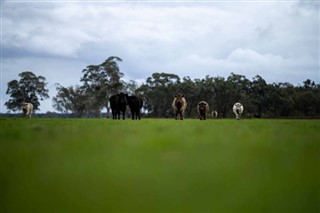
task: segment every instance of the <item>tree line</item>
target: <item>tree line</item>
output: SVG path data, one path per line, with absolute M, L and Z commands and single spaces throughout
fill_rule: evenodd
M 207 102 L 210 106 L 210 111 L 214 110 L 218 112 L 219 116 L 224 118 L 232 116 L 232 105 L 236 102 L 240 102 L 244 105 L 245 111 L 245 115 L 249 117 L 256 117 L 275 118 L 282 117 L 319 118 L 320 112 L 320 85 L 309 79 L 302 82 L 302 85 L 294 85 L 289 82 L 268 84 L 261 76 L 257 75 L 251 80 L 240 74 L 231 73 L 227 78 L 207 76 L 203 78 L 192 79 L 188 76 L 181 78 L 178 75 L 170 73 L 154 73 L 143 82 L 140 86 L 134 81 L 125 82 L 121 78 L 125 76 L 120 70 L 118 64 L 122 59 L 112 55 L 99 65 L 89 65 L 81 71 L 83 75 L 80 80 L 80 85 L 63 86 L 59 84 L 56 84 L 57 95 L 51 99 L 54 108 L 61 113 L 66 114 L 72 114 L 76 117 L 101 117 L 101 111 L 106 107 L 108 116 L 111 112 L 108 103 L 109 96 L 122 92 L 138 96 L 142 98 L 144 102 L 143 112 L 145 116 L 159 118 L 173 116 L 173 111 L 171 105 L 174 95 L 179 92 L 185 95 L 188 104 L 187 107 L 185 117 L 196 118 L 196 107 L 199 102 L 203 100 Z M 5 104 L 8 110 L 16 111 L 20 109 L 20 103 L 23 101 L 34 103 L 34 110 L 39 110 L 40 101 L 46 98 L 49 98 L 46 80 L 44 76 L 37 76 L 30 71 L 26 71 L 19 74 L 20 80 L 13 80 L 8 83 L 8 88 L 6 93 L 11 97 Z

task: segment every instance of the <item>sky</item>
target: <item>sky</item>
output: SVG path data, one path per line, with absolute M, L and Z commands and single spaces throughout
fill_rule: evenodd
M 47 79 L 50 98 L 41 102 L 40 113 L 56 110 L 52 107 L 52 99 L 56 94 L 56 83 L 66 86 L 81 85 L 82 70 L 89 65 L 98 65 L 110 56 L 120 57 L 123 61 L 119 63 L 120 71 L 124 73 L 124 81 L 134 80 L 141 84 L 155 72 L 175 73 L 181 78 L 188 76 L 192 79 L 201 79 L 208 75 L 212 77 L 227 77 L 232 73 L 244 75 L 250 80 L 258 74 L 269 83 L 287 82 L 298 85 L 307 79 L 320 83 L 319 31 L 320 27 L 319 9 L 320 1 L 269 1 L 212 1 L 208 0 L 188 1 L 102 1 L 47 1 L 3 0 L 1 4 L 1 80 L 0 95 L 1 99 L 0 112 L 8 112 L 4 104 L 10 97 L 6 95 L 7 83 L 12 80 L 19 79 L 19 73 L 31 70 L 34 74 L 43 76 Z

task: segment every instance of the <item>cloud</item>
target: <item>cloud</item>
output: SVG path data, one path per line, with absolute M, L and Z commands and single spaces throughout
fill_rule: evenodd
M 6 82 L 16 79 L 19 73 L 27 69 L 45 76 L 50 85 L 58 82 L 65 86 L 79 84 L 82 69 L 91 64 L 99 64 L 110 56 L 118 56 L 124 60 L 119 65 L 127 80 L 144 80 L 154 72 L 166 72 L 178 74 L 180 77 L 203 78 L 207 75 L 228 77 L 231 72 L 245 75 L 248 79 L 258 74 L 266 79 L 268 83 L 288 81 L 297 84 L 309 78 L 319 83 L 319 5 L 311 2 L 275 2 L 271 1 L 249 2 L 157 2 L 121 2 L 63 2 L 14 2 L 4 1 L 2 5 L 2 61 L 1 100 L 9 98 L 4 94 Z M 50 95 L 54 97 L 55 87 L 52 91 Z
M 84 18 L 84 16 L 79 17 L 76 12 L 77 10 L 81 11 L 82 7 L 73 6 L 65 7 L 52 4 L 52 8 L 48 7 L 38 7 L 37 4 L 33 7 L 29 4 L 26 3 L 16 7 L 16 3 L 7 3 L 3 14 L 3 49 L 12 49 L 16 51 L 27 52 L 31 54 L 43 56 L 44 55 L 50 56 L 67 57 L 76 58 L 81 45 L 87 42 L 93 41 L 94 37 L 87 32 L 82 22 L 81 17 Z M 4 57 L 7 57 L 6 52 L 4 52 Z M 73 21 L 74 18 L 77 21 Z

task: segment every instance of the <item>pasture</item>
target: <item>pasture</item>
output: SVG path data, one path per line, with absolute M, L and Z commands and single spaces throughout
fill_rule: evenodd
M 143 119 L 139 121 L 102 119 L 45 119 L 1 118 L 0 181 L 1 200 L 0 212 L 218 212 L 320 212 L 320 120 L 255 120 L 212 119 L 203 121 L 191 119 L 180 121 L 172 119 Z

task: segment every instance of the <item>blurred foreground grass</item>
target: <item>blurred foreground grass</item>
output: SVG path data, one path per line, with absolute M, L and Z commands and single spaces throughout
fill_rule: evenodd
M 144 119 L 140 121 L 99 119 L 9 119 L 1 118 L 0 183 L 1 200 L 0 212 L 320 212 L 320 120 L 315 120 L 192 120 L 176 121 L 172 119 Z

